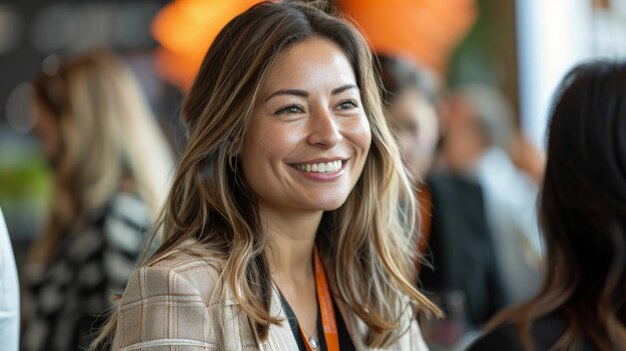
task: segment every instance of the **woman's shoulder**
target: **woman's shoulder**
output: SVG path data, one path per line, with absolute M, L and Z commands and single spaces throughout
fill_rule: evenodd
M 187 241 L 185 247 L 177 248 L 163 255 L 153 262 L 135 270 L 130 279 L 122 298 L 122 305 L 134 303 L 138 301 L 165 296 L 189 298 L 194 295 L 206 304 L 215 296 L 221 296 L 221 294 L 215 295 L 217 289 L 221 289 L 221 275 L 223 262 L 198 244 Z
M 226 332 L 222 323 L 228 315 L 225 306 L 232 306 L 224 298 L 226 292 L 221 281 L 222 263 L 196 242 L 191 242 L 191 246 L 186 242 L 147 265 L 139 268 L 134 272 L 123 294 L 119 309 L 118 322 L 112 349 L 143 350 L 147 348 L 163 350 L 175 347 L 198 350 L 223 350 L 231 348 L 222 347 L 222 343 L 228 340 L 236 340 L 235 336 L 229 328 Z M 236 332 L 240 332 L 249 326 L 247 319 L 240 317 Z
M 145 268 L 168 268 L 176 271 L 183 272 L 187 270 L 199 267 L 203 267 L 212 269 L 216 271 L 221 271 L 224 263 L 225 262 L 195 239 L 188 239 L 171 249 L 166 253 L 161 253 L 148 264 Z

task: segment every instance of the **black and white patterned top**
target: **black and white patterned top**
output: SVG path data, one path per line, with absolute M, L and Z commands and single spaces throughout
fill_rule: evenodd
M 141 248 L 144 233 L 150 224 L 150 218 L 147 208 L 138 198 L 128 194 L 121 193 L 116 195 L 102 213 L 95 215 L 90 224 L 81 232 L 68 235 L 61 242 L 54 260 L 38 273 L 33 273 L 26 277 L 28 290 L 26 299 L 28 315 L 27 325 L 22 338 L 22 350 L 27 351 L 50 350 L 86 350 L 107 318 L 108 309 L 113 306 L 111 299 L 113 295 L 122 293 L 133 270 Z

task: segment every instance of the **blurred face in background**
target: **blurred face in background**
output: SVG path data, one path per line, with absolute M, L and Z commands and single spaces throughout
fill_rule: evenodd
M 475 110 L 470 103 L 465 100 L 462 96 L 452 96 L 446 103 L 448 110 L 447 126 L 442 153 L 446 165 L 448 169 L 456 173 L 465 174 L 471 173 L 474 169 L 479 159 L 487 148 L 488 144 L 480 130 L 478 118 Z
M 404 163 L 413 178 L 424 178 L 431 168 L 433 161 L 439 133 L 439 124 L 437 114 L 434 106 L 429 102 L 416 89 L 409 89 L 394 97 L 389 109 L 398 138 L 398 142 Z

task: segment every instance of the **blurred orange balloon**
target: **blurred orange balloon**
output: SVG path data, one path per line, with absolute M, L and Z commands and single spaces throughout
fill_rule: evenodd
M 478 11 L 475 0 L 338 0 L 339 9 L 353 20 L 367 36 L 374 51 L 411 60 L 419 64 L 428 66 L 436 71 L 442 76 L 445 72 L 449 57 L 454 49 L 477 19 Z
M 176 0 L 163 8 L 157 15 L 152 24 L 152 34 L 161 46 L 156 53 L 157 68 L 163 77 L 184 90 L 188 90 L 207 50 L 221 29 L 233 18 L 260 1 L 256 0 L 238 0 L 234 1 L 212 0 Z
M 477 18 L 477 9 L 474 0 L 337 0 L 340 11 L 346 13 L 367 36 L 373 49 L 378 52 L 406 58 L 431 68 L 443 75 L 450 54 Z M 233 18 L 261 0 L 175 0 L 160 11 L 153 22 L 152 33 L 161 46 L 156 53 L 157 68 L 163 77 L 185 91 L 189 88 L 208 48 L 221 29 Z

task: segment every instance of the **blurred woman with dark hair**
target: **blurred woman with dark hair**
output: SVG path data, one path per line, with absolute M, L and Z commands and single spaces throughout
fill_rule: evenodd
M 541 195 L 539 210 L 547 251 L 547 275 L 540 293 L 528 303 L 506 311 L 495 317 L 488 325 L 489 333 L 471 347 L 471 351 L 494 350 L 624 350 L 626 343 L 626 216 L 626 63 L 601 61 L 581 65 L 569 73 L 563 81 L 557 95 L 551 117 L 547 154 L 548 158 Z

